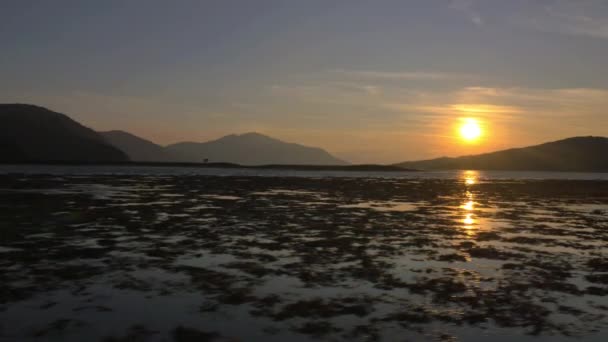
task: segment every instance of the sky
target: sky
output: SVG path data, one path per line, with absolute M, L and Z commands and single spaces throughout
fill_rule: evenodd
M 290 142 L 321 147 L 339 157 L 354 163 L 388 163 L 445 156 L 467 155 L 584 135 L 608 136 L 608 1 L 604 0 L 244 0 L 103 0 L 57 0 L 51 1 L 3 0 L 0 5 L 0 103 L 32 103 L 63 113 L 96 130 L 121 129 L 163 145 L 183 141 L 205 141 L 234 133 L 257 132 Z M 475 118 L 484 132 L 479 140 L 467 143 L 458 136 L 458 126 L 466 118 Z

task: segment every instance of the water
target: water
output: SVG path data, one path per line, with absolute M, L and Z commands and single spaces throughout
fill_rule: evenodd
M 180 176 L 184 175 L 215 176 L 247 176 L 270 177 L 300 177 L 315 178 L 338 177 L 358 177 L 417 179 L 460 179 L 464 177 L 466 172 L 473 173 L 479 181 L 483 181 L 495 179 L 539 180 L 543 179 L 584 180 L 608 180 L 608 173 L 553 172 L 539 171 L 434 171 L 410 172 L 367 172 L 345 171 L 307 171 L 260 169 L 218 168 L 175 167 L 123 166 L 76 166 L 54 165 L 0 165 L 0 174 L 8 174 L 12 173 L 25 174 L 72 175 L 151 175 Z
M 174 168 L 3 166 L 0 178 L 0 341 L 235 341 L 392 341 L 397 340 L 434 341 L 608 341 L 608 185 L 605 174 L 482 172 L 388 173 L 308 172 Z

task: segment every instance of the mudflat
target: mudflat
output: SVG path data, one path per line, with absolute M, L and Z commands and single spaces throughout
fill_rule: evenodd
M 305 341 L 317 340 L 386 341 L 486 341 L 558 341 L 563 340 L 608 341 L 608 181 L 433 179 L 174 176 L 56 176 L 0 174 L 0 340 L 89 341 Z

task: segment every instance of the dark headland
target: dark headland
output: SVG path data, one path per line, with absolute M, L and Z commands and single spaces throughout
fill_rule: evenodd
M 26 162 L 45 161 L 78 162 L 124 162 L 129 160 L 128 156 L 121 150 L 111 145 L 95 131 L 78 123 L 67 116 L 38 106 L 21 104 L 0 104 L 0 162 Z
M 451 158 L 446 157 L 428 160 L 405 162 L 394 165 L 400 167 L 427 170 L 491 170 L 514 171 L 550 171 L 573 172 L 608 172 L 608 138 L 588 136 L 589 137 L 575 137 L 528 147 L 516 148 L 489 153 Z

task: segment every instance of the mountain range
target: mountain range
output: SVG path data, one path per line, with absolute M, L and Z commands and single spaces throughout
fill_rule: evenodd
M 451 158 L 446 157 L 428 160 L 405 162 L 393 165 L 400 167 L 427 170 L 490 170 L 526 171 L 551 171 L 608 172 L 608 138 L 587 136 L 589 137 L 575 137 L 528 147 L 511 149 L 484 154 Z
M 132 161 L 192 162 L 202 162 L 206 160 L 210 162 L 219 163 L 225 162 L 246 165 L 279 164 L 306 165 L 346 165 L 347 163 L 337 158 L 320 148 L 310 147 L 292 143 L 288 143 L 254 132 L 237 135 L 228 135 L 218 139 L 206 142 L 181 142 L 164 147 L 123 131 L 99 132 L 112 145 L 126 152 Z
M 148 140 L 141 138 L 130 133 L 118 130 L 112 130 L 114 131 L 98 132 L 105 140 L 113 146 L 125 152 L 131 161 L 150 162 L 173 162 L 177 160 L 170 153 L 166 151 L 164 147 L 156 144 Z
M 346 165 L 346 162 L 337 158 L 320 148 L 310 147 L 292 143 L 288 143 L 254 132 L 237 135 L 228 135 L 216 140 L 202 143 L 188 142 L 179 143 L 167 146 L 166 150 L 179 161 L 200 161 L 205 158 L 211 161 L 230 162 L 246 165 L 277 164 L 335 165 Z
M 24 104 L 0 104 L 0 162 L 65 162 L 80 163 L 153 162 L 196 163 L 210 162 L 214 164 L 227 163 L 246 165 L 341 165 L 349 164 L 318 148 L 285 142 L 257 133 L 248 133 L 237 135 L 229 135 L 207 142 L 184 142 L 162 146 L 124 131 L 97 132 L 84 126 L 65 115 L 39 106 Z M 393 168 L 428 170 L 469 169 L 482 170 L 504 170 L 608 172 L 608 138 L 587 136 L 570 138 L 528 147 L 516 148 L 489 153 L 451 158 L 445 157 L 435 159 L 397 163 L 389 166 Z
M 349 164 L 333 156 L 323 149 L 285 142 L 257 133 L 249 133 L 237 135 L 229 135 L 216 140 L 205 142 L 183 142 L 164 147 L 124 131 L 95 132 L 64 115 L 39 106 L 23 104 L 0 104 L 0 162 L 7 162 L 178 162 L 201 163 L 205 161 L 217 163 L 233 163 L 245 165 L 275 164 L 308 165 L 344 165 Z
M 52 111 L 45 108 L 32 105 L 16 104 L 0 104 L 0 161 L 5 162 L 121 162 L 130 160 L 124 152 L 108 143 L 105 139 L 96 132 L 82 125 L 63 114 Z

